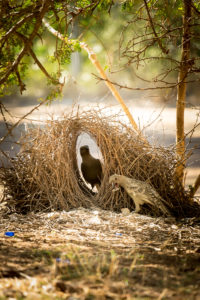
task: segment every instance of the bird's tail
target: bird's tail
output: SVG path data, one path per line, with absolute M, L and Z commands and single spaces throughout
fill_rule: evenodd
M 159 202 L 158 206 L 164 214 L 168 216 L 172 216 L 170 212 L 166 206 L 160 201 Z

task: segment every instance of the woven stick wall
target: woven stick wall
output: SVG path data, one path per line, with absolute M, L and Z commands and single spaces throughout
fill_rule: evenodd
M 119 117 L 115 116 L 111 116 L 107 117 L 96 110 L 92 110 L 78 115 L 70 114 L 57 121 L 53 120 L 47 122 L 43 128 L 30 129 L 22 139 L 22 147 L 21 151 L 13 163 L 13 168 L 9 169 L 5 169 L 1 175 L 5 185 L 5 195 L 14 206 L 17 211 L 35 211 L 57 209 L 67 210 L 81 206 L 88 208 L 95 205 L 104 209 L 119 211 L 125 207 L 134 210 L 134 204 L 131 198 L 121 189 L 117 192 L 113 193 L 111 187 L 108 183 L 109 176 L 115 173 L 121 174 L 141 180 L 150 183 L 164 199 L 168 202 L 172 212 L 178 216 L 186 216 L 199 214 L 199 206 L 192 201 L 188 201 L 189 197 L 187 192 L 182 188 L 178 181 L 174 179 L 175 167 L 175 158 L 174 151 L 166 148 L 160 147 L 148 146 L 145 141 L 128 126 L 119 121 Z M 85 184 L 80 175 L 77 165 L 77 158 L 76 147 L 77 139 L 81 133 L 87 133 L 95 140 L 101 151 L 104 161 L 103 167 L 104 175 L 100 191 L 95 195 Z M 151 211 L 147 208 L 147 212 Z

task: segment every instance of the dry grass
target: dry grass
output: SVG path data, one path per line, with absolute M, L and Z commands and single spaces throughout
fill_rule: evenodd
M 200 238 L 200 226 L 192 220 L 181 220 L 175 224 L 172 218 L 154 218 L 133 213 L 126 216 L 120 213 L 116 213 L 99 209 L 94 210 L 80 208 L 69 211 L 29 213 L 28 215 L 16 214 L 5 215 L 0 209 L 0 245 L 0 258 L 1 262 L 0 275 L 0 300 L 7 300 L 15 299 L 20 300 L 48 300 L 52 299 L 59 300 L 63 299 L 96 300 L 159 300 L 196 300 L 200 298 L 200 277 L 199 260 Z M 15 232 L 14 237 L 6 237 L 3 233 L 9 229 Z
M 13 207 L 19 212 L 50 210 L 69 210 L 80 206 L 88 208 L 93 205 L 101 207 L 103 209 L 118 211 L 125 207 L 134 210 L 134 204 L 132 200 L 122 189 L 114 194 L 108 184 L 108 177 L 114 173 L 121 174 L 141 180 L 149 182 L 168 203 L 171 210 L 176 216 L 195 216 L 200 214 L 199 204 L 189 201 L 188 194 L 174 177 L 175 166 L 176 162 L 173 149 L 151 146 L 146 143 L 141 136 L 135 133 L 133 129 L 119 121 L 119 116 L 111 116 L 107 117 L 96 110 L 92 110 L 79 114 L 77 112 L 66 115 L 60 120 L 52 120 L 47 122 L 43 128 L 30 129 L 26 134 L 21 141 L 22 146 L 22 150 L 13 163 L 13 168 L 4 170 L 1 175 L 5 185 L 5 196 L 9 198 L 8 205 Z M 83 132 L 87 133 L 95 140 L 101 151 L 104 161 L 104 178 L 99 193 L 94 195 L 81 179 L 77 164 L 76 144 L 79 136 Z M 146 211 L 150 211 L 147 206 Z M 154 214 L 159 214 L 155 210 Z

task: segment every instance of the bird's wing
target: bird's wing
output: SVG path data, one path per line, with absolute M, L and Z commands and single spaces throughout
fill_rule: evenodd
M 166 207 L 162 202 L 163 201 L 158 201 L 157 204 L 157 206 L 161 209 L 163 213 L 169 216 L 172 216 L 168 209 Z
M 169 206 L 170 206 L 170 204 L 160 196 L 160 194 L 154 189 L 155 188 L 150 185 L 146 183 L 147 184 L 146 188 L 151 194 L 162 202 Z
M 99 159 L 96 159 L 96 165 L 98 172 L 98 178 L 99 176 L 101 180 L 102 174 L 102 167 L 101 163 Z
M 154 188 L 149 185 L 148 183 L 133 179 L 127 178 L 126 183 L 124 187 L 131 196 L 137 201 L 137 200 L 143 202 L 149 203 L 161 209 L 164 214 L 171 216 L 171 214 L 167 208 L 165 206 L 163 202 L 167 202 L 161 198 L 161 197 Z M 136 197 L 133 196 L 135 195 Z
M 148 186 L 146 186 L 146 189 L 150 195 L 152 195 L 153 200 L 156 205 L 157 206 L 162 210 L 164 214 L 171 216 L 171 214 L 167 208 L 164 203 L 166 203 L 168 205 L 170 204 L 160 196 L 155 189 L 148 184 Z
M 87 167 L 82 161 L 81 166 L 81 171 L 83 176 L 87 183 L 88 182 L 89 183 L 87 175 Z

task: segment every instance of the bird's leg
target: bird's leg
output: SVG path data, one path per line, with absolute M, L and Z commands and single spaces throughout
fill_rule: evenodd
M 99 184 L 95 184 L 95 186 L 98 192 L 99 192 L 100 188 L 100 185 Z
M 112 183 L 112 192 L 115 192 L 119 190 L 119 186 L 116 182 L 115 184 L 113 183 Z
M 135 213 L 138 213 L 140 211 L 140 207 L 139 203 L 135 202 L 134 201 L 135 205 Z
M 115 192 L 119 190 L 119 187 L 114 187 L 116 188 L 112 189 L 112 192 Z

